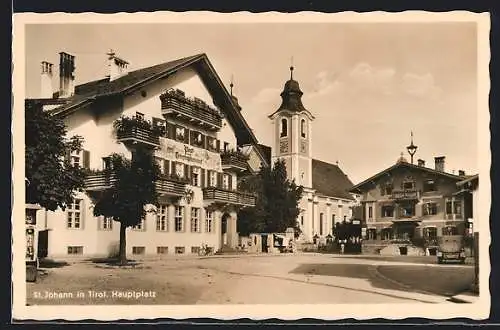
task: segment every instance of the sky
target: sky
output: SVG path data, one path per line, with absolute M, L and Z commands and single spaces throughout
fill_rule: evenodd
M 429 168 L 434 166 L 434 156 L 445 156 L 447 172 L 463 170 L 467 173 L 477 173 L 477 33 L 475 23 L 465 22 L 428 23 L 329 23 L 189 24 L 51 24 L 28 25 L 26 31 L 26 97 L 38 97 L 40 88 L 40 61 L 54 62 L 57 76 L 58 53 L 63 50 L 75 56 L 76 84 L 103 78 L 107 71 L 107 53 L 111 48 L 122 58 L 128 61 L 132 70 L 204 52 L 228 89 L 232 76 L 234 83 L 233 93 L 238 97 L 242 112 L 260 143 L 273 146 L 273 127 L 268 116 L 281 105 L 280 93 L 290 76 L 289 68 L 293 56 L 294 76 L 303 92 L 303 104 L 316 118 L 312 124 L 313 157 L 330 163 L 337 163 L 355 184 L 394 164 L 403 151 L 409 160 L 406 150 L 412 130 L 418 150 L 413 159 L 423 158 Z

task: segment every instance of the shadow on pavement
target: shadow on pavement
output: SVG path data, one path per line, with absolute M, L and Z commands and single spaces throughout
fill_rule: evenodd
M 458 268 L 434 267 L 400 265 L 388 266 L 377 266 L 365 264 L 303 264 L 289 272 L 296 274 L 311 275 L 332 276 L 363 279 L 369 280 L 372 286 L 381 289 L 397 290 L 446 296 L 452 296 L 462 292 L 469 287 L 474 275 L 473 268 L 466 267 Z
M 64 267 L 69 265 L 70 264 L 65 261 L 56 261 L 49 259 L 41 259 L 39 263 L 39 268 L 59 268 Z

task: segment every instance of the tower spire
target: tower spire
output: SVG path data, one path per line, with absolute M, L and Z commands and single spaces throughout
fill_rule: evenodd
M 407 150 L 411 157 L 411 164 L 413 164 L 413 157 L 416 152 L 418 147 L 413 143 L 413 131 L 411 131 L 411 141 L 410 145 L 406 147 Z
M 231 96 L 233 96 L 233 92 L 234 82 L 233 84 L 234 77 L 235 76 L 231 75 L 230 88 L 230 92 Z
M 293 80 L 293 72 L 294 68 L 293 63 L 293 55 L 291 58 L 290 64 L 291 62 L 290 69 L 290 80 Z

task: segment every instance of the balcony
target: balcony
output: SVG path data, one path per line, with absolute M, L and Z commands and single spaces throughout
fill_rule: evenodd
M 176 178 L 165 176 L 161 176 L 156 182 L 156 190 L 158 194 L 163 195 L 176 196 L 180 197 L 184 195 L 187 182 L 184 182 L 183 180 Z
M 114 174 L 110 172 L 106 172 L 102 171 L 103 172 L 92 173 L 94 174 L 88 174 L 85 179 L 84 186 L 85 191 L 99 191 L 111 188 L 114 183 L 116 182 L 116 178 Z
M 165 116 L 169 115 L 188 122 L 197 124 L 209 130 L 218 131 L 222 126 L 222 116 L 219 111 L 211 107 L 201 100 L 196 98 L 189 98 L 185 96 L 184 92 L 177 90 L 168 90 L 160 96 L 162 109 L 162 114 Z
M 420 192 L 417 190 L 393 190 L 391 196 L 392 199 L 397 200 L 418 200 L 420 197 Z
M 156 147 L 160 147 L 159 135 L 155 134 L 152 129 L 149 129 L 137 126 L 129 126 L 123 127 L 117 132 L 117 141 L 125 143 L 129 142 L 134 143 L 140 143 L 145 144 Z
M 239 171 L 243 171 L 247 169 L 247 158 L 245 155 L 238 151 L 232 151 L 228 152 L 222 152 L 221 155 L 222 167 L 223 169 L 227 169 Z
M 212 187 L 208 187 L 203 189 L 203 198 L 208 201 L 218 203 L 231 204 L 245 206 L 255 206 L 255 195 L 249 193 L 245 193 L 236 191 L 225 190 L 220 188 Z

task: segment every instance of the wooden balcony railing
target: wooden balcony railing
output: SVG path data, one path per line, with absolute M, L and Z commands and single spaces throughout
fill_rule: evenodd
M 98 191 L 107 189 L 111 188 L 116 181 L 115 175 L 111 172 L 106 172 L 102 172 L 93 174 L 88 174 L 85 179 L 85 185 L 84 183 L 85 190 L 90 191 Z
M 240 170 L 244 170 L 247 169 L 247 159 L 243 154 L 236 152 L 232 153 L 221 153 L 221 157 L 222 165 L 223 167 L 236 169 Z
M 186 117 L 190 121 L 198 122 L 216 130 L 222 128 L 222 116 L 217 110 L 209 106 L 201 100 L 188 98 L 180 91 L 171 90 L 166 92 L 160 96 L 162 107 L 162 114 L 165 115 L 172 114 L 177 116 Z
M 185 192 L 186 183 L 179 180 L 164 176 L 161 176 L 156 182 L 156 187 L 157 193 L 162 195 L 179 196 L 183 196 Z
M 225 203 L 238 205 L 249 206 L 255 206 L 255 199 L 256 201 L 255 195 L 248 193 L 226 190 L 220 188 L 212 187 L 208 187 L 203 189 L 203 199 L 208 200 L 215 202 Z
M 125 142 L 129 141 L 132 142 L 149 144 L 157 147 L 160 146 L 159 137 L 158 135 L 154 133 L 152 129 L 151 130 L 140 127 L 134 126 L 125 127 L 121 129 L 117 133 L 117 140 L 120 142 Z

